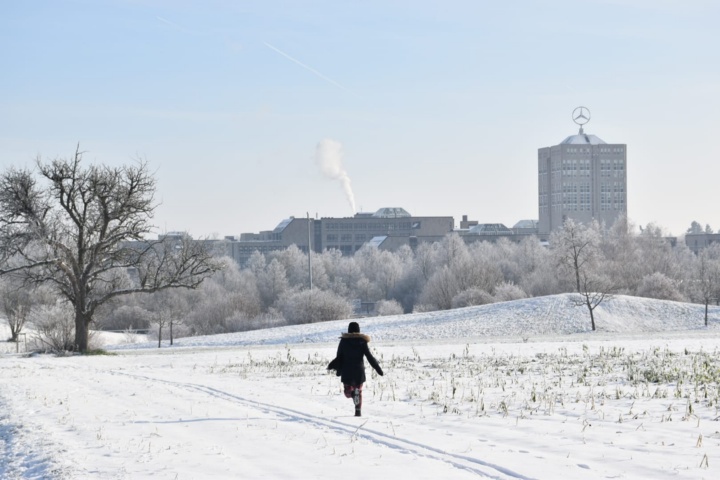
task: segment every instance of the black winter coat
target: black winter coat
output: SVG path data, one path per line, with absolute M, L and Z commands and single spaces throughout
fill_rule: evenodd
M 371 366 L 382 376 L 383 372 L 377 361 L 369 350 L 368 344 L 370 337 L 364 334 L 358 333 L 343 333 L 338 348 L 336 358 L 330 362 L 327 368 L 330 370 L 336 370 L 338 376 L 341 376 L 342 383 L 352 385 L 358 385 L 363 384 L 366 380 L 364 361 L 364 357 L 366 357 Z

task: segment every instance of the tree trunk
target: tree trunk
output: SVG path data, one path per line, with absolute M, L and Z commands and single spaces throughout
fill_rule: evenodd
M 171 347 L 173 344 L 173 321 L 171 320 L 169 325 L 170 345 Z
M 596 331 L 596 327 L 594 317 L 594 309 L 591 303 L 587 297 L 586 298 L 586 304 L 588 308 L 590 314 L 592 331 Z
M 88 336 L 89 322 L 87 317 L 80 311 L 76 310 L 75 317 L 75 344 L 74 346 L 79 352 L 84 353 L 88 350 Z
M 708 325 L 708 307 L 709 301 L 708 299 L 705 303 L 705 310 L 704 317 L 704 321 L 706 328 Z
M 162 332 L 162 325 L 159 325 L 158 328 L 158 348 L 161 348 Z
M 576 288 L 578 293 L 581 293 L 581 288 L 580 273 L 580 269 L 576 261 L 575 263 L 575 268 L 576 284 Z

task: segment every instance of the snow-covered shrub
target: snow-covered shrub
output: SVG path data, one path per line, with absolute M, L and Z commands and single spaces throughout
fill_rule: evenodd
M 315 290 L 290 291 L 284 294 L 278 301 L 278 307 L 282 314 L 289 324 L 296 324 L 311 323 L 349 318 L 352 314 L 353 309 L 349 301 L 329 291 Z
M 31 322 L 34 328 L 34 334 L 30 340 L 33 350 L 60 352 L 77 350 L 75 343 L 75 318 L 72 306 L 67 303 L 59 303 L 52 305 L 43 305 L 33 312 Z M 88 333 L 88 349 L 92 350 L 99 347 L 94 340 L 94 335 L 92 329 Z
M 229 333 L 271 328 L 288 325 L 288 321 L 279 313 L 275 311 L 272 311 L 268 313 L 249 318 L 243 312 L 238 312 L 227 319 L 226 324 L 226 331 Z
M 413 313 L 421 313 L 435 311 L 439 310 L 433 305 L 418 303 L 413 306 L 412 314 Z
M 120 331 L 131 330 L 144 330 L 149 328 L 150 324 L 149 317 L 150 315 L 148 311 L 140 306 L 127 304 L 128 305 L 120 305 L 115 308 L 104 309 L 102 316 L 98 315 L 98 327 L 104 330 L 116 330 Z
M 494 298 L 495 302 L 500 302 L 516 300 L 527 298 L 527 294 L 518 286 L 514 284 L 505 282 L 496 286 Z
M 376 312 L 378 316 L 400 315 L 404 313 L 403 308 L 400 303 L 395 300 L 381 300 L 376 303 Z
M 652 298 L 664 300 L 679 301 L 687 301 L 685 297 L 680 291 L 676 282 L 659 272 L 654 273 L 643 277 L 636 294 L 641 297 Z
M 33 339 L 34 348 L 41 350 L 60 351 L 73 350 L 75 333 L 74 316 L 72 306 L 66 303 L 60 303 L 50 306 L 42 306 L 33 313 L 32 318 L 32 322 L 35 332 Z
M 486 291 L 479 288 L 473 287 L 461 292 L 453 297 L 452 302 L 452 308 L 460 308 L 472 306 L 489 304 L 495 302 L 494 297 Z

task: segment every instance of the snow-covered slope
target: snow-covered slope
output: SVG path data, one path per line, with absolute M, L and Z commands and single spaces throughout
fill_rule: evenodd
M 453 339 L 466 338 L 476 340 L 486 338 L 496 340 L 506 337 L 529 340 L 533 337 L 592 333 L 588 308 L 574 306 L 572 294 L 561 294 L 452 310 L 359 319 L 363 331 L 371 335 L 374 342 L 385 342 Z M 700 305 L 628 296 L 615 296 L 601 303 L 595 310 L 596 336 L 615 333 L 634 334 L 704 330 L 704 306 Z M 346 331 L 348 320 L 342 320 L 229 334 L 175 339 L 175 347 L 204 346 L 234 346 L 264 344 L 283 344 L 335 342 L 339 334 Z M 710 307 L 708 328 L 715 329 L 720 327 L 720 307 Z M 111 349 L 157 348 L 156 341 L 143 344 L 107 346 Z

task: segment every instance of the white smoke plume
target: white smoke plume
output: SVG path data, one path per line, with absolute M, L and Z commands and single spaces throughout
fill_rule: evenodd
M 351 207 L 353 215 L 356 213 L 355 201 L 349 177 L 343 166 L 343 152 L 341 143 L 331 139 L 324 139 L 317 144 L 315 159 L 317 164 L 324 175 L 331 179 L 340 181 L 344 190 Z

